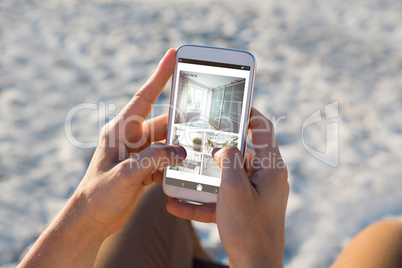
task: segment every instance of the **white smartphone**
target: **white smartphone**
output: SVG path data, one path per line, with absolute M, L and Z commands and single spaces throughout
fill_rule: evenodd
M 164 192 L 169 196 L 180 199 L 200 203 L 216 203 L 221 180 L 221 168 L 217 165 L 212 156 L 213 149 L 228 146 L 238 147 L 244 156 L 246 144 L 255 70 L 255 58 L 250 52 L 240 50 L 194 45 L 182 45 L 177 49 L 175 69 L 172 79 L 172 86 L 170 98 L 168 129 L 166 143 L 173 145 L 181 145 L 186 149 L 187 157 L 183 162 L 164 169 L 163 184 Z

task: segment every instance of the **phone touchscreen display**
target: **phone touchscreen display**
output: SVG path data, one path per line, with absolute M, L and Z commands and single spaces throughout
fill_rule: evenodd
M 218 194 L 221 177 L 221 169 L 216 163 L 211 154 L 214 148 L 229 146 L 240 148 L 244 138 L 242 136 L 246 110 L 245 106 L 247 98 L 247 88 L 249 88 L 250 66 L 246 66 L 179 58 L 174 87 L 174 93 L 171 97 L 173 104 L 173 114 L 171 120 L 171 134 L 167 143 L 182 146 L 187 150 L 187 158 L 182 162 L 166 169 L 166 184 L 206 192 Z

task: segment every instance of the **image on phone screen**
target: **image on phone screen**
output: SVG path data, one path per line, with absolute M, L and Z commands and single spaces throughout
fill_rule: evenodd
M 166 184 L 173 185 L 204 192 L 218 193 L 221 176 L 221 169 L 216 163 L 211 154 L 214 148 L 222 148 L 228 146 L 240 148 L 244 138 L 242 134 L 244 129 L 245 111 L 244 105 L 247 97 L 246 90 L 249 82 L 250 66 L 246 66 L 203 61 L 179 58 L 178 66 L 172 98 L 174 110 L 170 128 L 172 132 L 167 143 L 183 146 L 188 154 L 183 162 L 169 167 L 166 172 Z

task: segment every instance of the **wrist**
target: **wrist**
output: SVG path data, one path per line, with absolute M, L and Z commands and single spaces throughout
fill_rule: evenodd
M 244 267 L 265 267 L 274 268 L 283 267 L 283 254 L 284 250 L 280 250 L 281 247 L 277 245 L 273 247 L 268 244 L 260 244 L 256 247 L 247 246 L 245 250 L 234 252 L 227 253 L 229 254 L 230 266 L 231 268 Z
M 245 258 L 238 258 L 232 261 L 230 258 L 229 264 L 231 268 L 242 268 L 247 267 L 245 268 L 261 267 L 278 268 L 282 268 L 283 266 L 283 260 L 281 259 L 275 258 L 271 258 L 267 256 L 249 256 Z
M 104 239 L 110 235 L 107 231 L 107 226 L 94 219 L 91 212 L 89 208 L 89 203 L 87 198 L 82 194 L 76 192 L 70 199 L 60 214 L 60 220 L 66 227 L 66 229 L 73 229 L 76 233 L 80 233 L 87 239 L 89 239 L 94 242 L 102 243 Z
M 100 227 L 92 218 L 90 213 L 88 212 L 87 205 L 83 200 L 73 195 L 67 203 L 63 210 L 59 214 L 46 231 L 49 236 L 54 236 L 57 240 L 62 241 L 70 248 L 74 248 L 73 252 L 79 253 L 80 254 L 86 252 L 87 255 L 96 254 L 102 243 L 108 235 L 103 228 Z

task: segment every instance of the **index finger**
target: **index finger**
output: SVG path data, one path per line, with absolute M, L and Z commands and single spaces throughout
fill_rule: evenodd
M 137 123 L 142 123 L 150 113 L 152 109 L 153 105 L 163 90 L 165 86 L 172 74 L 175 66 L 175 49 L 169 49 L 162 60 L 160 62 L 156 70 L 153 74 L 140 90 L 135 94 L 131 100 L 120 113 L 119 115 L 125 117 L 135 116 L 143 120 Z

